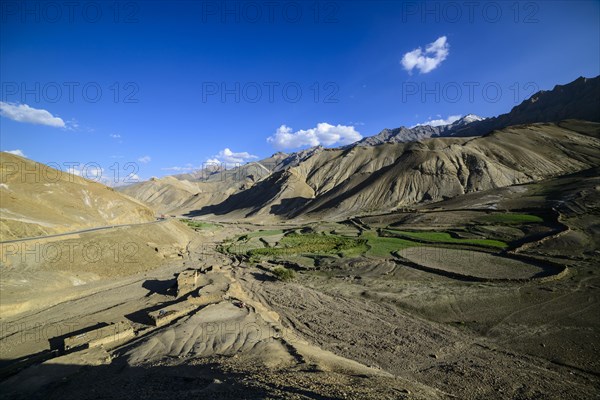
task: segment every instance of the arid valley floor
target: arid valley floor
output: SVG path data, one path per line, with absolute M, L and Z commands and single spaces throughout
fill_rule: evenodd
M 600 400 L 600 0 L 509 1 L 271 0 L 99 1 L 0 0 L 0 400 Z
M 407 398 L 596 399 L 600 389 L 598 356 L 600 314 L 598 294 L 600 180 L 597 168 L 536 183 L 501 188 L 386 214 L 365 215 L 340 221 L 312 221 L 265 225 L 169 218 L 142 226 L 128 226 L 30 241 L 3 243 L 2 294 L 2 398 L 207 398 L 390 399 Z M 133 328 L 133 335 L 77 351 L 60 350 L 60 340 L 102 324 L 124 321 Z M 137 251 L 117 253 L 105 251 L 93 263 L 66 252 L 36 260 L 34 254 L 89 245 L 111 250 L 126 242 Z M 174 274 L 196 268 L 201 279 L 190 293 L 181 293 Z M 160 325 L 149 318 L 161 309 L 178 311 L 177 317 Z M 147 243 L 165 242 L 176 235 L 181 243 L 166 250 Z

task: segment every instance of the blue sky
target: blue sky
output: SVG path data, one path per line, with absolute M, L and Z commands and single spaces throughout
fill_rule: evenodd
M 506 112 L 537 90 L 600 74 L 600 3 L 595 1 L 492 2 L 308 1 L 223 1 L 134 1 L 34 2 L 2 1 L 0 62 L 2 114 L 0 121 L 2 151 L 19 150 L 33 160 L 65 166 L 69 163 L 99 167 L 112 179 L 117 168 L 121 177 L 133 171 L 142 179 L 176 173 L 199 167 L 209 160 L 235 162 L 263 158 L 279 150 L 290 152 L 316 144 L 334 146 L 375 134 L 385 128 L 408 126 L 472 113 L 487 117 Z

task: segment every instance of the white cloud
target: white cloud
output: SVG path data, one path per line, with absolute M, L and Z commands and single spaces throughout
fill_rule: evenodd
M 184 165 L 186 166 L 181 166 L 165 167 L 160 169 L 166 171 L 184 172 L 188 172 L 200 169 L 200 167 L 195 167 L 192 163 L 188 163 Z
M 95 131 L 95 129 L 88 126 L 83 126 L 74 118 L 69 119 L 71 120 L 65 121 L 65 125 L 64 129 L 71 131 L 80 132 L 84 132 L 91 133 Z
M 423 126 L 427 125 L 432 126 L 441 126 L 450 124 L 458 120 L 463 116 L 461 115 L 451 115 L 447 117 L 449 118 L 443 119 L 439 119 L 431 120 L 431 116 L 428 121 L 414 125 L 410 128 L 417 126 Z
M 274 135 L 266 139 L 271 144 L 276 148 L 281 150 L 286 149 L 293 149 L 303 147 L 311 147 L 320 145 L 331 146 L 335 144 L 340 145 L 350 144 L 361 139 L 361 134 L 352 126 L 339 125 L 335 126 L 327 123 L 319 123 L 316 128 L 312 128 L 307 130 L 301 130 L 293 132 L 291 128 L 284 125 L 280 126 Z
M 24 104 L 8 103 L 0 101 L 0 115 L 18 122 L 20 122 L 64 128 L 66 127 L 65 123 L 61 118 L 53 116 L 51 113 L 43 109 L 36 109 Z
M 66 120 L 65 127 L 68 130 L 74 131 L 78 131 L 80 127 L 80 126 L 77 120 L 73 118 L 71 120 L 67 121 Z
M 123 178 L 120 182 L 115 182 L 114 186 L 120 186 L 133 183 L 137 183 L 143 179 L 138 175 L 134 173 L 132 173 L 127 176 Z
M 411 73 L 414 68 L 418 69 L 420 73 L 424 74 L 430 72 L 439 66 L 447 57 L 449 53 L 449 45 L 446 36 L 442 36 L 427 46 L 424 52 L 421 47 L 420 47 L 404 54 L 401 63 L 405 70 Z
M 249 161 L 258 157 L 247 152 L 233 152 L 228 148 L 223 149 L 218 154 L 207 160 L 207 163 L 212 164 L 241 164 Z
M 174 167 L 165 167 L 160 169 L 166 171 L 184 172 L 189 171 L 191 171 L 195 168 L 190 167 L 172 166 Z
M 10 150 L 4 151 L 7 153 L 23 157 L 27 157 L 23 152 L 22 150 L 18 149 L 14 150 Z
M 109 137 L 116 139 L 121 138 L 121 135 L 119 134 L 110 134 Z
M 151 157 L 147 155 L 146 155 L 139 158 L 138 157 L 138 161 L 145 164 L 149 163 L 151 161 Z
M 79 164 L 74 165 L 70 165 L 65 168 L 64 172 L 80 177 L 111 187 L 116 187 L 136 183 L 142 180 L 139 175 L 132 173 L 127 173 L 119 174 L 112 170 L 108 171 L 97 165 Z

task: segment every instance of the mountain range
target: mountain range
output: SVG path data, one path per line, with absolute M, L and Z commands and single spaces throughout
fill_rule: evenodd
M 552 90 L 538 92 L 505 114 L 490 118 L 483 118 L 470 114 L 448 125 L 438 126 L 423 125 L 383 130 L 378 134 L 343 147 L 331 149 L 318 146 L 290 154 L 277 153 L 266 159 L 227 170 L 202 170 L 195 173 L 158 178 L 117 189 L 163 212 L 193 216 L 206 215 L 221 219 L 251 218 L 262 221 L 272 218 L 298 218 L 308 214 L 334 217 L 374 211 L 390 210 L 422 202 L 442 200 L 470 192 L 535 181 L 600 165 L 600 143 L 598 137 L 600 117 L 600 76 L 590 79 L 581 77 L 568 84 L 555 86 Z
M 538 92 L 506 114 L 486 119 L 470 114 L 448 125 L 404 127 L 383 130 L 378 134 L 340 148 L 314 147 L 290 154 L 278 152 L 265 159 L 226 170 L 212 167 L 191 173 L 158 178 L 115 189 L 55 170 L 56 181 L 45 181 L 43 176 L 31 176 L 34 182 L 24 181 L 12 166 L 17 165 L 40 172 L 53 170 L 27 159 L 2 152 L 2 176 L 0 188 L 4 208 L 0 226 L 3 239 L 58 233 L 79 228 L 152 221 L 155 214 L 199 216 L 223 220 L 246 218 L 259 222 L 292 218 L 339 218 L 362 213 L 388 211 L 424 202 L 432 202 L 455 197 L 466 193 L 537 181 L 600 166 L 600 77 L 590 79 L 579 78 L 569 84 L 556 86 L 553 90 Z

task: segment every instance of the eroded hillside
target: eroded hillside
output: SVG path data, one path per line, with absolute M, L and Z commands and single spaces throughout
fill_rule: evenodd
M 2 241 L 19 238 L 45 235 L 101 226 L 142 223 L 154 220 L 154 212 L 145 205 L 134 199 L 123 195 L 104 185 L 12 154 L 1 152 L 0 157 L 0 191 L 2 214 L 0 218 L 0 236 Z
M 587 169 L 600 165 L 600 124 L 590 122 L 567 121 L 559 123 L 545 123 L 515 126 L 474 138 L 437 138 L 416 142 L 327 150 L 315 153 L 297 165 L 275 173 L 246 191 L 234 195 L 218 205 L 211 205 L 192 211 L 191 215 L 213 215 L 227 218 L 254 217 L 261 220 L 267 217 L 295 217 L 303 215 L 338 217 L 367 212 L 396 209 L 424 202 L 448 199 L 467 193 L 532 182 Z

